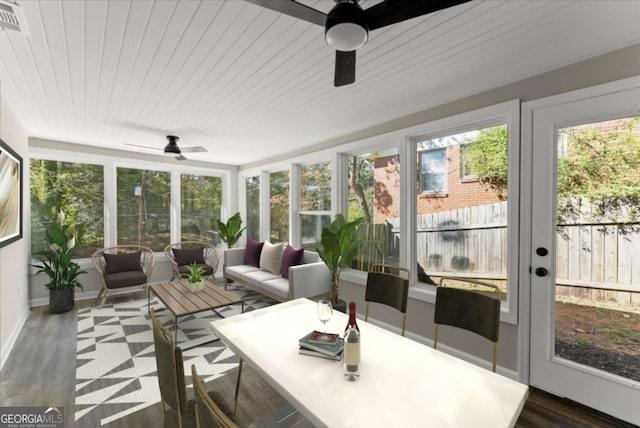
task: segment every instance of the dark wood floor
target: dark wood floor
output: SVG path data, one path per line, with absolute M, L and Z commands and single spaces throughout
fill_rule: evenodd
M 64 406 L 66 418 L 65 427 L 73 427 L 76 335 L 77 329 L 77 308 L 87 306 L 92 302 L 78 302 L 74 310 L 65 314 L 49 315 L 45 306 L 32 310 L 0 375 L 0 406 Z M 555 427 L 631 427 L 631 425 L 613 419 L 565 399 L 558 398 L 532 387 L 528 399 L 516 425 L 523 428 L 534 427 L 546 428 Z M 249 367 L 245 365 L 237 416 L 242 427 L 284 404 L 284 400 Z M 159 403 L 106 426 L 110 428 L 162 427 L 162 415 Z M 210 383 L 208 387 L 216 390 L 231 403 L 235 386 L 236 370 Z M 139 298 L 144 296 L 131 295 L 114 299 Z

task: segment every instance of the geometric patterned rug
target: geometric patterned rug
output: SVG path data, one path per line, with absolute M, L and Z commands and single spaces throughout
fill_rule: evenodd
M 78 319 L 75 400 L 75 428 L 92 428 L 101 426 L 159 402 L 160 396 L 156 372 L 156 365 L 150 316 L 147 311 L 147 298 L 78 310 Z M 185 380 L 187 388 L 191 388 L 191 365 L 195 364 L 205 383 L 221 376 L 238 365 L 238 358 L 219 341 L 206 343 L 215 338 L 208 323 L 220 318 L 213 310 L 178 318 L 178 344 L 183 350 Z M 243 299 L 245 312 L 272 305 L 274 301 L 235 284 L 228 284 L 228 291 Z M 152 299 L 152 305 L 159 319 L 173 332 L 173 317 L 160 301 Z M 217 309 L 218 313 L 225 318 L 240 313 L 242 305 L 238 304 Z

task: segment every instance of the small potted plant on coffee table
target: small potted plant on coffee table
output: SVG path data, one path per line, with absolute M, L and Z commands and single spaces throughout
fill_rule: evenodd
M 205 271 L 202 267 L 195 264 L 187 265 L 187 273 L 182 274 L 182 277 L 187 279 L 189 289 L 193 292 L 198 292 L 205 288 L 205 280 L 204 275 Z

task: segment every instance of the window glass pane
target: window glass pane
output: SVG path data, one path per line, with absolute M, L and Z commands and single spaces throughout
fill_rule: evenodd
M 163 251 L 164 247 L 170 243 L 170 173 L 166 172 L 124 168 L 117 168 L 117 245 L 137 244 L 146 246 L 157 252 Z
M 314 251 L 321 246 L 320 242 L 321 238 L 322 229 L 330 226 L 332 220 L 330 215 L 312 214 L 300 214 L 301 222 L 301 243 L 303 248 Z
M 417 199 L 417 246 L 418 280 L 429 285 L 444 275 L 453 275 L 489 281 L 499 285 L 503 290 L 503 298 L 506 298 L 507 259 L 507 161 L 508 132 L 506 124 L 417 142 L 419 177 Z M 432 180 L 429 174 L 436 171 L 443 181 Z M 437 158 L 441 163 L 436 167 L 431 167 Z M 446 189 L 446 193 L 436 190 L 437 187 Z M 469 179 L 472 174 L 476 179 Z
M 222 191 L 222 179 L 218 177 L 182 174 L 181 179 L 181 241 L 205 241 L 216 245 L 222 243 L 216 234 L 217 226 L 216 220 L 220 219 Z
M 301 167 L 301 211 L 306 211 L 331 210 L 331 172 L 329 162 Z
M 400 165 L 397 147 L 386 150 L 349 157 L 348 167 L 349 171 L 349 197 L 348 219 L 353 220 L 359 217 L 365 217 L 365 222 L 359 226 L 357 236 L 364 239 L 364 246 L 352 267 L 362 270 L 368 270 L 371 263 L 378 263 L 399 264 L 400 202 Z
M 71 225 L 70 229 L 76 236 L 76 247 L 71 251 L 74 258 L 90 257 L 97 249 L 104 247 L 104 183 L 103 166 L 95 165 L 36 159 L 30 159 L 31 225 L 31 237 L 32 253 L 42 250 L 46 246 L 45 232 L 55 220 L 60 208 L 64 211 L 66 218 L 65 223 Z
M 272 243 L 283 242 L 288 242 L 289 224 L 289 171 L 283 171 L 270 174 L 270 240 Z
M 245 178 L 246 206 L 246 235 L 247 239 L 252 239 L 258 241 L 260 240 L 260 180 L 259 176 L 254 176 Z
M 421 191 L 432 193 L 442 193 L 446 192 L 446 150 L 442 149 L 434 149 L 432 150 L 421 152 L 421 175 Z

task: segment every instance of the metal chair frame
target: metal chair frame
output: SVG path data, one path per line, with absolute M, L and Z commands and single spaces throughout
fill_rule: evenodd
M 212 267 L 213 271 L 210 277 L 213 278 L 217 270 L 219 263 L 219 257 L 217 253 L 216 247 L 209 243 L 197 241 L 183 241 L 181 242 L 171 243 L 164 248 L 164 253 L 167 259 L 171 264 L 173 276 L 172 279 L 180 278 L 180 273 L 179 268 L 172 250 L 173 248 L 184 249 L 194 248 L 199 246 L 203 246 L 203 256 L 206 264 Z
M 95 267 L 99 272 L 102 284 L 102 288 L 96 298 L 96 302 L 102 298 L 100 305 L 102 306 L 112 293 L 126 290 L 131 291 L 135 291 L 139 288 L 146 290 L 150 281 L 154 265 L 154 257 L 153 250 L 147 247 L 138 245 L 121 245 L 100 249 L 92 254 L 92 261 Z M 141 251 L 140 263 L 147 280 L 144 284 L 139 284 L 127 287 L 115 288 L 112 289 L 108 287 L 104 278 L 106 266 L 106 262 L 103 255 L 105 253 L 112 254 L 129 253 Z M 104 298 L 102 296 L 104 292 Z

